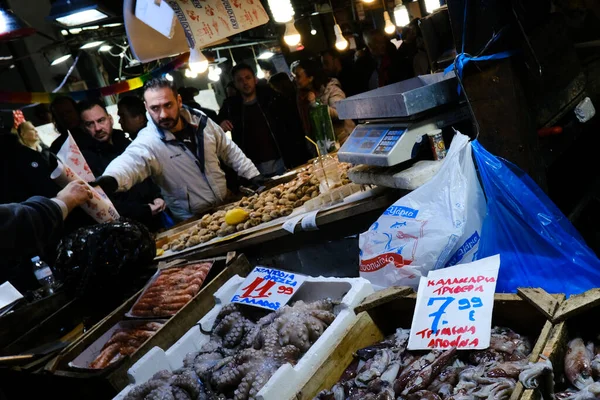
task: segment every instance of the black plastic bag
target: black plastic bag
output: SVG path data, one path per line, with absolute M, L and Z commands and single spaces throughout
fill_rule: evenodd
M 94 298 L 99 294 L 105 298 L 108 293 L 118 294 L 127 290 L 127 285 L 140 271 L 151 263 L 156 254 L 155 243 L 151 234 L 142 224 L 126 219 L 122 219 L 114 222 L 104 223 L 82 228 L 63 238 L 58 247 L 55 265 L 56 273 L 65 285 L 66 289 L 77 297 Z

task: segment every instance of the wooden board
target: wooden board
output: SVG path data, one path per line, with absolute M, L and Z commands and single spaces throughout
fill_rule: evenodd
M 96 325 L 85 335 L 62 352 L 59 356 L 52 360 L 46 365 L 45 370 L 61 377 L 84 378 L 94 378 L 101 377 L 115 389 L 115 393 L 123 389 L 129 382 L 127 374 L 128 369 L 153 347 L 157 346 L 165 349 L 171 346 L 209 311 L 214 307 L 214 292 L 235 275 L 245 276 L 251 271 L 252 267 L 244 256 L 240 255 L 228 266 L 221 271 L 201 289 L 199 293 L 183 308 L 175 315 L 153 336 L 144 343 L 137 351 L 114 366 L 97 372 L 80 371 L 69 368 L 68 363 L 72 360 L 103 334 L 107 330 L 119 321 L 124 319 L 124 315 L 137 299 L 137 294 L 131 298 Z
M 352 360 L 352 354 L 359 349 L 380 341 L 383 337 L 392 333 L 399 327 L 410 327 L 416 302 L 416 294 L 412 289 L 404 287 L 393 287 L 367 297 L 355 310 L 366 310 L 361 313 L 356 323 L 349 329 L 337 348 L 324 364 L 317 370 L 309 381 L 299 393 L 298 399 L 305 400 L 311 399 L 322 390 L 331 388 L 338 380 Z M 553 331 L 551 323 L 540 309 L 547 309 L 548 304 L 536 305 L 530 304 L 531 298 L 526 300 L 515 294 L 496 294 L 494 304 L 493 325 L 507 326 L 535 340 L 529 360 L 537 360 L 544 349 Z M 510 399 L 515 400 L 519 399 L 525 389 L 518 383 Z M 550 303 L 563 301 L 565 295 L 552 295 Z

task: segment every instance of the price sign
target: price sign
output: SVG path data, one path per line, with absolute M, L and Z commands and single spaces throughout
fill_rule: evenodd
M 484 349 L 490 346 L 491 323 L 495 289 L 500 263 L 500 256 L 496 255 L 482 260 L 430 272 L 427 278 L 422 277 L 420 281 L 415 309 L 411 329 L 408 348 L 412 350 L 437 349 L 447 349 L 453 347 L 460 349 Z
M 232 297 L 231 302 L 250 305 L 272 310 L 276 310 L 286 304 L 306 279 L 306 276 L 264 267 L 256 267 L 248 276 Z

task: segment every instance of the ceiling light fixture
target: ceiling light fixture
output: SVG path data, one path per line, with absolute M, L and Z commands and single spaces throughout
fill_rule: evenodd
M 440 8 L 441 7 L 440 2 L 439 0 L 425 0 L 424 2 L 425 8 L 427 13 L 431 13 L 435 10 Z
M 82 32 L 82 29 L 80 28 L 72 28 L 74 29 L 70 29 L 69 32 L 71 34 L 78 34 Z
M 198 74 L 202 74 L 208 69 L 209 63 L 207 59 L 202 52 L 197 49 L 190 49 L 190 55 L 188 63 L 190 70 Z
M 284 38 L 284 42 L 289 46 L 296 46 L 301 40 L 301 36 L 300 34 L 295 27 L 294 22 L 295 21 L 291 21 L 287 23 L 286 22 L 285 28 L 286 27 Z
M 258 57 L 258 59 L 260 59 L 264 60 L 272 58 L 275 54 L 272 52 L 267 50 L 267 51 L 262 52 Z
M 124 24 L 122 23 L 112 23 L 108 24 L 102 25 L 103 28 L 108 28 L 121 26 Z
M 12 10 L 0 7 L 0 41 L 8 41 L 22 38 L 33 34 L 37 31 L 30 26 L 16 15 L 14 14 Z
M 57 58 L 51 62 L 51 66 L 54 66 L 64 62 L 72 56 L 69 54 L 65 55 L 64 55 Z
M 103 52 L 107 52 L 111 50 L 113 46 L 109 45 L 102 45 L 98 50 L 98 51 Z
M 55 21 L 59 24 L 68 27 L 72 27 L 84 25 L 97 21 L 105 19 L 110 17 L 109 13 L 103 10 L 98 6 L 97 1 L 89 0 L 57 0 L 52 3 L 49 16 L 46 19 Z
M 273 16 L 273 20 L 278 23 L 286 23 L 293 20 L 295 12 L 291 3 L 290 0 L 268 0 L 268 4 L 270 9 Z
M 394 16 L 395 22 L 398 27 L 402 27 L 407 26 L 410 22 L 410 17 L 408 11 L 408 10 L 404 5 L 400 4 L 394 8 Z
M 188 68 L 184 71 L 185 77 L 192 79 L 196 78 L 198 74 L 194 72 Z
M 232 63 L 232 66 L 236 66 L 237 64 L 234 58 L 233 59 L 233 55 L 232 53 L 231 48 L 228 49 L 229 51 Z
M 338 50 L 342 51 L 347 49 L 348 47 L 348 42 L 343 35 L 341 28 L 337 22 L 335 17 L 335 13 L 333 12 L 333 8 L 331 4 L 331 0 L 329 0 L 329 5 L 332 11 L 332 15 L 334 23 L 334 32 L 336 41 L 335 42 L 335 46 Z
M 68 35 L 70 33 L 66 30 L 61 30 L 61 34 L 64 36 Z
M 367 3 L 368 4 L 373 3 L 374 0 L 361 0 L 364 2 L 362 3 Z
M 84 44 L 79 48 L 83 50 L 85 49 L 88 49 L 97 47 L 103 44 L 105 42 L 103 41 L 95 41 Z
M 169 81 L 172 82 L 174 80 L 173 76 L 169 73 L 167 73 L 163 76 Z

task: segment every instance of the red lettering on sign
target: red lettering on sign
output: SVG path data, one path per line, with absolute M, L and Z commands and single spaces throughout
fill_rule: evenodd
M 268 297 L 268 290 L 272 288 L 276 283 L 276 282 L 268 280 L 266 282 L 263 278 L 257 277 L 251 284 L 241 289 L 245 292 L 239 298 L 261 298 Z M 259 288 L 259 286 L 264 280 L 265 282 L 262 287 Z M 256 296 L 251 294 L 256 291 L 257 292 Z
M 377 256 L 371 259 L 361 260 L 360 265 L 360 272 L 373 272 L 383 268 L 390 263 L 394 264 L 396 268 L 401 268 L 412 263 L 412 260 L 403 259 L 402 255 L 395 253 L 386 253 Z

